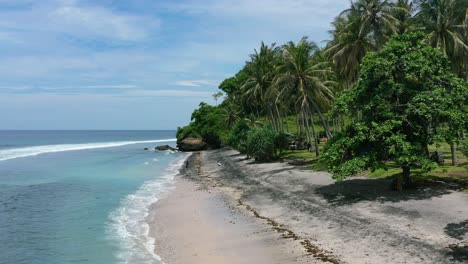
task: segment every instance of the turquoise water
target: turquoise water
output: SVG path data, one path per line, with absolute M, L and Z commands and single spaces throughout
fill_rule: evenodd
M 175 131 L 0 131 L 0 263 L 56 264 L 73 263 L 135 263 L 159 263 L 158 256 L 153 253 L 153 241 L 148 235 L 148 226 L 145 221 L 149 206 L 158 200 L 159 195 L 171 187 L 171 182 L 187 154 L 169 151 L 144 151 L 145 147 L 153 148 L 159 144 L 174 145 Z

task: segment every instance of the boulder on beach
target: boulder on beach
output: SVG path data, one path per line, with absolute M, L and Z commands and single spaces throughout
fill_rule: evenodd
M 177 143 L 179 150 L 184 151 L 194 151 L 205 150 L 207 146 L 206 141 L 205 143 L 202 139 L 192 138 L 187 138 L 182 140 Z
M 178 149 L 172 147 L 168 145 L 160 145 L 162 146 L 158 146 L 154 149 L 156 150 L 163 151 L 170 150 L 174 151 Z

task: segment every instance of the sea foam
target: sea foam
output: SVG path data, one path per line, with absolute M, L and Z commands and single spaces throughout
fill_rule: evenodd
M 0 150 L 0 161 L 18 158 L 33 156 L 41 154 L 58 152 L 90 149 L 103 148 L 115 147 L 134 144 L 147 143 L 172 142 L 177 140 L 175 139 L 162 139 L 160 140 L 132 141 L 105 142 L 99 143 L 68 144 L 47 145 L 18 148 Z
M 174 179 L 186 158 L 189 154 L 185 154 L 181 157 L 171 163 L 161 177 L 144 183 L 136 192 L 122 199 L 119 207 L 109 215 L 108 231 L 110 236 L 119 242 L 120 250 L 117 256 L 121 264 L 129 264 L 133 263 L 146 264 L 164 263 L 160 257 L 154 253 L 154 246 L 155 240 L 149 234 L 149 226 L 146 220 L 149 214 L 150 207 L 160 199 L 162 194 L 170 190 L 174 187 Z

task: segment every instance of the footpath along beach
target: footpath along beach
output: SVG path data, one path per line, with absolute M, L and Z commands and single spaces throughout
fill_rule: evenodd
M 305 170 L 282 163 L 256 163 L 232 150 L 223 149 L 193 153 L 182 170 L 174 189 L 152 207 L 147 220 L 150 224 L 150 235 L 155 238 L 155 253 L 160 256 L 166 264 L 254 263 L 258 264 L 283 263 L 468 263 L 468 194 L 456 191 L 450 186 L 440 184 L 402 192 L 395 192 L 388 189 L 390 183 L 388 179 L 353 178 L 342 182 L 335 182 L 328 173 Z

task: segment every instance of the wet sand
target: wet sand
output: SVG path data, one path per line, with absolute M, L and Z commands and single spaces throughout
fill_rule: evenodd
M 257 164 L 234 151 L 224 150 L 215 150 L 196 153 L 190 158 L 189 167 L 178 180 L 175 190 L 164 199 L 154 205 L 149 216 L 151 235 L 156 238 L 156 252 L 167 264 L 186 263 L 384 263 L 468 263 L 468 194 L 454 191 L 452 187 L 441 183 L 402 192 L 396 192 L 388 190 L 389 180 L 358 178 L 336 183 L 328 173 L 307 171 L 281 163 Z

